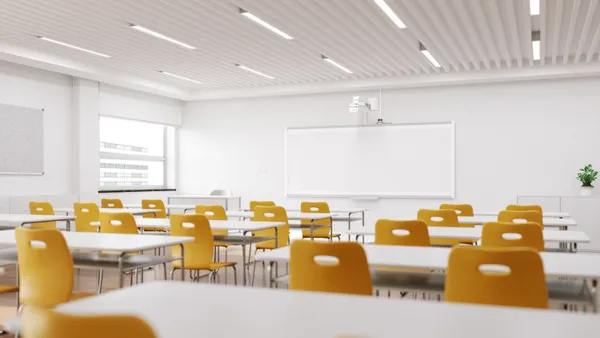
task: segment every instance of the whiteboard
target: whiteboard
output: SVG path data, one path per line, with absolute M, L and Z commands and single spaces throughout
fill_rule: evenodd
M 285 138 L 285 187 L 287 196 L 326 197 L 403 198 L 455 198 L 455 126 L 454 122 L 395 124 L 387 125 L 302 128 L 287 128 Z
M 17 175 L 43 175 L 43 164 L 43 110 L 31 108 L 0 104 L 0 174 Z

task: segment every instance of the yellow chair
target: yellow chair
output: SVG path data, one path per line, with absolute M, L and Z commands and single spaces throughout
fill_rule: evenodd
M 196 214 L 204 215 L 208 220 L 227 220 L 228 218 L 226 214 L 226 211 L 223 206 L 219 205 L 197 205 L 195 209 Z M 213 235 L 221 236 L 225 236 L 229 235 L 228 230 L 212 230 Z M 228 257 L 227 248 L 231 245 L 222 243 L 215 244 L 216 247 L 225 247 L 225 260 L 228 261 Z M 220 260 L 220 251 L 218 251 L 218 260 Z
M 465 246 L 459 246 L 452 249 L 449 258 L 445 287 L 445 301 L 452 302 L 509 306 L 532 308 L 548 308 L 548 293 L 542 261 L 539 255 L 533 248 L 489 248 Z M 481 269 L 486 265 L 500 265 L 508 268 L 509 272 Z
M 419 221 L 423 221 L 427 226 L 450 227 L 459 227 L 458 217 L 455 211 L 447 209 L 443 210 L 434 210 L 422 209 L 418 211 L 417 218 Z M 459 239 L 431 239 L 431 245 L 436 246 L 452 246 L 457 245 L 463 241 Z
M 538 251 L 544 251 L 545 249 L 542 229 L 540 225 L 536 223 L 527 223 L 521 224 L 511 223 L 489 222 L 483 226 L 481 242 L 481 247 L 498 247 L 502 248 L 509 247 L 528 247 Z M 521 237 L 511 238 L 506 234 L 516 234 Z
M 397 220 L 379 219 L 375 225 L 375 244 L 380 245 L 390 245 L 413 246 L 430 246 L 430 240 L 427 226 L 424 221 L 410 220 L 405 221 Z M 408 233 L 402 235 L 394 234 L 394 230 L 402 230 Z
M 290 263 L 290 282 L 289 286 L 291 290 L 296 290 L 364 295 L 372 295 L 373 289 L 369 268 L 364 250 L 360 244 L 352 242 L 332 243 L 326 243 L 311 241 L 296 241 L 291 244 Z M 332 256 L 335 261 L 315 262 L 315 256 Z
M 447 209 L 455 211 L 459 217 L 461 216 L 470 217 L 474 216 L 474 212 L 473 207 L 469 204 L 441 204 L 439 210 L 443 210 Z M 460 240 L 460 244 L 474 244 L 478 241 L 476 240 L 462 239 L 464 240 Z M 459 223 L 459 227 L 475 228 L 475 224 L 468 223 L 470 224 Z
M 94 316 L 78 316 L 63 314 L 50 310 L 32 306 L 24 309 L 21 316 L 22 327 L 21 331 L 24 337 L 31 338 L 74 338 L 78 337 L 93 338 L 153 338 L 157 336 L 149 325 L 140 318 L 133 316 L 118 316 L 114 315 Z
M 332 219 L 326 219 L 316 220 L 313 222 L 307 219 L 302 219 L 300 223 L 304 224 L 325 225 L 330 227 L 326 228 L 317 229 L 313 230 L 313 238 L 324 238 L 329 239 L 336 238 L 341 241 L 341 234 L 333 233 L 332 223 Z M 330 213 L 329 205 L 325 202 L 301 202 L 301 212 L 306 213 Z M 302 230 L 302 239 L 311 238 L 311 230 Z
M 535 211 L 508 211 L 504 210 L 506 211 L 501 211 L 498 215 L 497 221 L 500 222 L 519 223 L 514 220 L 524 220 L 531 223 L 538 223 L 543 229 L 543 218 L 542 213 Z
M 166 207 L 163 201 L 159 199 L 142 199 L 142 209 L 154 209 L 159 211 L 155 213 L 142 215 L 145 218 L 163 218 L 161 219 L 167 218 L 167 212 Z M 157 229 L 153 227 L 145 227 L 142 229 L 146 232 L 164 232 L 164 229 Z
M 267 222 L 280 222 L 285 223 L 285 225 L 277 227 L 277 231 L 278 241 L 276 246 L 275 239 L 262 242 L 256 244 L 256 248 L 264 250 L 287 246 L 289 242 L 289 222 L 285 208 L 278 206 L 273 206 L 269 207 L 265 206 L 257 206 L 254 211 L 254 216 L 250 221 Z M 252 232 L 253 237 L 254 236 L 275 237 L 276 234 L 275 229 L 266 229 Z
M 120 199 L 108 199 L 104 198 L 102 199 L 101 200 L 101 207 L 104 208 L 116 208 L 121 209 L 125 207 Z
M 48 202 L 35 202 L 31 201 L 29 203 L 30 215 L 55 215 L 52 205 Z M 56 229 L 56 222 L 44 222 L 42 223 L 36 223 L 31 226 L 37 228 L 52 229 Z
M 74 210 L 76 218 L 75 223 L 75 227 L 77 232 L 99 232 L 98 226 L 91 225 L 92 222 L 99 222 L 99 209 L 96 203 L 74 203 Z
M 134 216 L 130 213 L 102 213 L 102 211 L 99 215 L 100 227 L 100 232 L 103 233 L 128 234 L 138 234 L 138 228 Z
M 209 221 L 205 216 L 193 214 L 182 214 L 180 215 L 172 215 L 170 219 L 171 231 L 171 236 L 181 236 L 194 237 L 196 240 L 184 244 L 184 266 L 181 265 L 181 261 L 174 261 L 172 264 L 171 279 L 173 279 L 173 274 L 175 270 L 180 269 L 199 271 L 210 271 L 209 278 L 212 277 L 214 282 L 216 275 L 216 271 L 221 268 L 232 267 L 234 272 L 234 278 L 236 286 L 237 282 L 236 262 L 213 262 L 214 240 Z M 181 246 L 172 246 L 172 256 L 181 256 Z
M 537 205 L 508 205 L 505 210 L 512 211 L 536 211 L 540 213 L 540 214 L 544 214 L 541 206 Z
M 254 211 L 257 206 L 264 206 L 269 207 L 276 206 L 275 202 L 271 201 L 251 201 L 250 204 L 250 211 Z
M 76 299 L 89 296 L 89 294 L 72 294 L 74 275 L 74 269 L 72 257 L 62 233 L 56 229 L 31 229 L 22 227 L 15 229 L 15 233 L 18 255 L 20 292 L 19 296 L 21 304 L 49 308 Z

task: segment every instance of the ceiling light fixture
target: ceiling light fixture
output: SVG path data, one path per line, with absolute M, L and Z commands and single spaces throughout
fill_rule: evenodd
M 536 31 L 532 32 L 532 42 L 533 60 L 540 60 L 541 56 L 540 34 L 540 31 Z
M 532 16 L 535 15 L 540 15 L 540 0 L 530 0 L 530 13 Z
M 274 79 L 274 77 L 270 76 L 255 70 L 247 67 L 240 64 L 235 64 L 236 67 L 240 68 L 253 73 L 270 79 Z
M 441 67 L 440 63 L 437 61 L 425 47 L 422 43 L 419 43 L 419 48 L 421 52 L 429 61 L 432 64 L 437 68 Z
M 52 39 L 41 36 L 38 36 L 38 39 L 49 42 L 57 44 L 62 46 L 67 47 L 81 51 L 107 58 L 111 57 L 110 56 L 105 54 L 99 53 L 91 50 L 76 46 L 66 43 Z
M 173 77 L 179 79 L 184 80 L 195 83 L 200 84 L 202 84 L 202 82 L 189 78 L 178 75 L 171 73 L 163 71 L 158 71 L 162 74 Z
M 324 55 L 321 55 L 323 60 L 327 62 L 340 69 L 349 74 L 352 74 L 353 72 L 331 59 Z
M 173 43 L 188 49 L 193 50 L 197 48 L 195 47 L 187 44 L 169 37 L 156 32 L 144 27 L 138 25 L 132 24 L 130 24 L 130 27 L 135 30 L 163 40 Z
M 379 7 L 388 17 L 393 23 L 401 29 L 405 29 L 407 27 L 406 26 L 402 21 L 396 14 L 389 6 L 386 2 L 385 0 L 373 0 Z
M 288 40 L 293 40 L 294 38 L 284 32 L 264 21 L 258 17 L 249 12 L 245 10 L 240 8 L 239 11 L 240 14 L 267 29 L 271 31 Z

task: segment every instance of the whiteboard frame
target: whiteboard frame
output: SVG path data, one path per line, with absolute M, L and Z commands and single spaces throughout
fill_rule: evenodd
M 290 197 L 312 197 L 335 198 L 349 198 L 359 200 L 396 199 L 456 199 L 456 125 L 454 121 L 444 121 L 442 122 L 397 123 L 392 123 L 376 125 L 356 125 L 334 126 L 300 127 L 286 127 L 284 137 L 284 186 L 285 196 Z M 451 137 L 452 141 L 451 148 L 452 167 L 451 171 L 452 183 L 452 194 L 442 194 L 420 193 L 414 192 L 410 193 L 386 193 L 360 194 L 311 192 L 291 193 L 288 190 L 288 145 L 287 136 L 289 130 L 303 130 L 326 129 L 363 128 L 375 128 L 389 126 L 419 126 L 422 125 L 452 125 Z
M 44 142 L 42 147 L 42 155 L 41 153 L 42 161 L 42 172 L 4 172 L 0 171 L 0 176 L 45 176 L 45 153 Z M 24 106 L 20 106 L 1 103 L 0 104 L 7 106 L 11 106 L 21 108 L 26 108 L 34 110 L 40 110 L 42 113 L 42 127 L 41 136 L 43 143 L 44 141 L 45 134 L 44 132 L 45 112 L 45 108 L 36 108 Z

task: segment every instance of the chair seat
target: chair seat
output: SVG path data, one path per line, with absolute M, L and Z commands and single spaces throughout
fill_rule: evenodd
M 341 234 L 337 233 L 335 233 L 330 236 L 328 235 L 324 235 L 316 234 L 312 237 L 314 238 L 325 239 L 333 238 L 337 238 L 341 237 Z M 311 236 L 309 235 L 304 235 L 304 233 L 302 239 L 311 238 Z
M 96 295 L 98 294 L 92 293 L 87 293 L 84 292 L 80 293 L 72 293 L 67 302 L 69 302 L 85 298 L 91 297 Z
M 19 291 L 19 287 L 18 286 L 4 285 L 0 285 L 0 294 L 7 293 L 15 292 Z
M 235 262 L 211 262 L 213 263 L 196 265 L 194 264 L 190 264 L 186 263 L 185 265 L 185 269 L 190 270 L 209 270 L 211 271 L 226 267 L 233 266 L 234 266 L 238 263 Z M 176 261 L 172 263 L 173 268 L 181 269 L 181 263 L 180 261 Z

